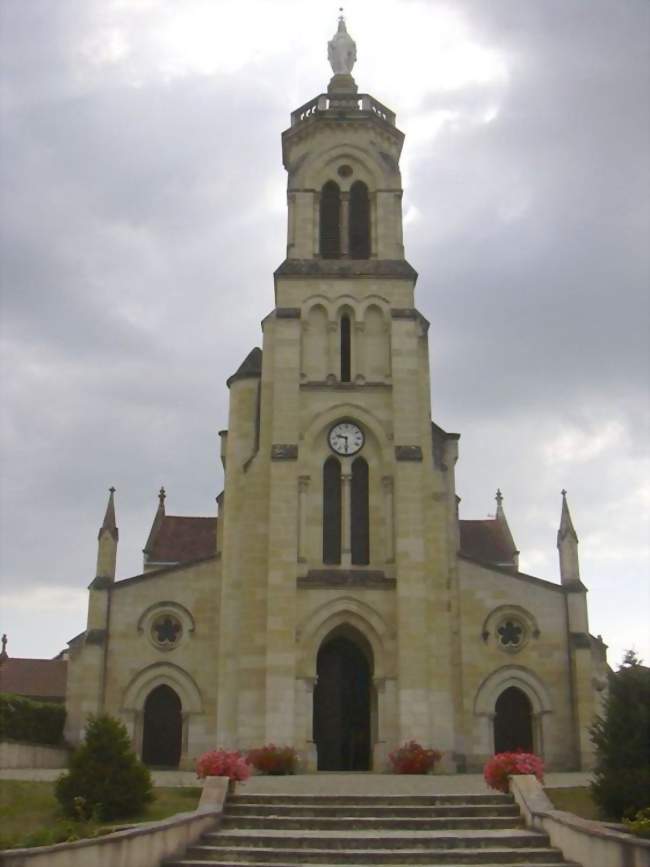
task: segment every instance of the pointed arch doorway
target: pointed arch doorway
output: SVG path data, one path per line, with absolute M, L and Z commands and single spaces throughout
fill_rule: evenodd
M 313 737 L 317 747 L 318 759 L 318 770 L 335 771 L 368 771 L 371 765 L 371 724 L 372 650 L 363 636 L 353 628 L 344 626 L 336 629 L 325 638 L 318 652 L 317 661 L 317 681 L 314 691 L 313 726 Z
M 172 688 L 163 684 L 152 690 L 147 697 L 144 707 L 142 760 L 146 765 L 173 768 L 178 767 L 181 753 L 182 741 L 182 708 L 180 698 Z
M 527 752 L 533 752 L 533 737 L 532 710 L 530 701 L 524 692 L 516 686 L 510 686 L 503 691 L 498 698 L 495 705 L 494 730 L 495 752 L 499 753 L 520 750 Z

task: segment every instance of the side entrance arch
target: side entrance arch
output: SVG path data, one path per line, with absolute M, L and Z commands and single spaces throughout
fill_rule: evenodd
M 313 726 L 313 737 L 317 747 L 318 761 L 318 770 L 369 770 L 371 763 L 371 700 L 372 678 L 372 650 L 363 636 L 351 627 L 342 626 L 333 630 L 323 641 L 317 654 L 317 681 L 314 691 Z
M 165 683 L 153 689 L 147 696 L 144 707 L 142 751 L 142 760 L 147 765 L 167 767 L 178 767 L 181 754 L 183 725 L 181 700 L 175 691 Z
M 499 753 L 520 750 L 527 752 L 533 752 L 533 728 L 531 703 L 525 693 L 520 689 L 514 686 L 510 686 L 503 691 L 498 698 L 495 705 L 494 730 L 495 752 Z

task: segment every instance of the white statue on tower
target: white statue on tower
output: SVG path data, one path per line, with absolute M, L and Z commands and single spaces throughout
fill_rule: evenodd
M 343 14 L 341 14 L 339 18 L 337 31 L 333 38 L 328 42 L 328 58 L 335 75 L 350 75 L 356 59 L 356 44 L 349 35 L 347 31 Z

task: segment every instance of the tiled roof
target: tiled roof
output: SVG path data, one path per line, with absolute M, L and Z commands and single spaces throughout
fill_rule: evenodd
M 0 666 L 0 692 L 17 694 L 37 699 L 65 699 L 67 672 L 67 661 L 59 659 L 36 659 L 7 657 Z
M 460 520 L 460 553 L 464 555 L 484 562 L 498 564 L 513 563 L 515 553 L 507 533 L 501 523 L 495 519 L 485 519 L 483 520 Z
M 164 515 L 154 538 L 148 544 L 146 551 L 149 563 L 181 563 L 209 557 L 214 555 L 216 551 L 216 539 L 217 517 L 189 517 Z

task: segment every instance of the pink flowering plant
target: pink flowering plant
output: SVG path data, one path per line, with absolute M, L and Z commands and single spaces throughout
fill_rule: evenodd
M 249 751 L 247 756 L 248 762 L 262 774 L 275 775 L 288 775 L 295 774 L 298 762 L 298 756 L 295 748 L 288 746 L 279 746 L 272 743 Z
M 508 793 L 509 789 L 509 776 L 514 775 L 534 775 L 541 784 L 544 778 L 544 764 L 542 759 L 534 754 L 520 751 L 495 754 L 484 766 L 484 778 L 488 786 L 501 792 Z
M 427 774 L 433 770 L 435 766 L 441 759 L 442 755 L 439 751 L 425 748 L 415 741 L 412 740 L 403 744 L 396 750 L 389 754 L 389 759 L 394 773 L 401 774 Z
M 233 781 L 246 781 L 251 774 L 251 770 L 246 758 L 238 751 L 228 751 L 224 749 L 218 749 L 204 753 L 197 761 L 196 766 L 197 776 L 202 779 L 209 776 L 224 776 Z

